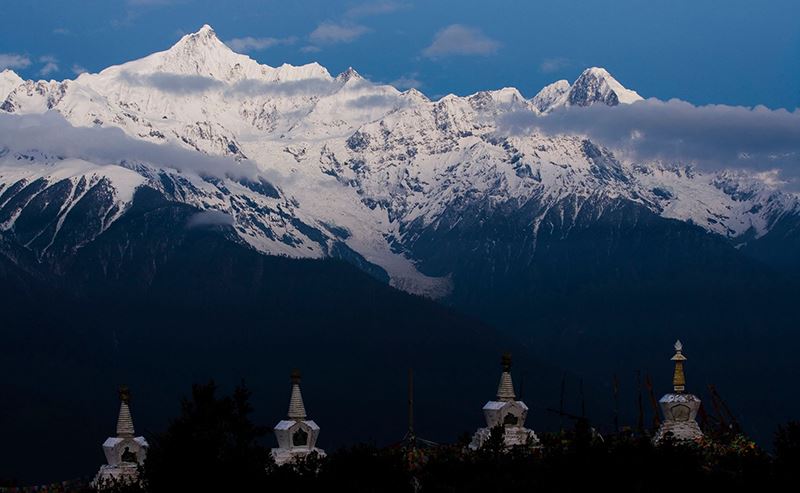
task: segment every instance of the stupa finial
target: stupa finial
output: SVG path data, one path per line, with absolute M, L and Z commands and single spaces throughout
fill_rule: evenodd
M 129 386 L 123 385 L 119 387 L 118 391 L 119 397 L 121 402 L 123 402 L 127 404 L 130 404 L 130 398 L 131 398 Z
M 301 375 L 299 369 L 293 369 L 290 376 L 292 384 L 292 388 L 288 413 L 288 418 L 295 420 L 306 420 L 306 413 L 300 388 Z
M 116 429 L 118 437 L 133 437 L 135 433 L 133 422 L 129 406 L 131 396 L 129 388 L 124 385 L 119 388 L 120 408 Z
M 503 369 L 504 372 L 510 372 L 511 370 L 512 361 L 512 357 L 511 353 L 506 352 L 508 353 L 504 353 L 501 359 L 501 362 Z
M 501 361 L 503 370 L 498 388 L 497 397 L 499 401 L 512 401 L 516 398 L 510 372 L 511 370 L 511 353 L 505 353 L 502 357 Z
M 680 340 L 677 340 L 674 346 L 676 353 L 671 359 L 675 364 L 673 379 L 673 385 L 675 393 L 682 393 L 685 389 L 685 377 L 683 364 L 687 359 L 682 352 L 683 346 Z

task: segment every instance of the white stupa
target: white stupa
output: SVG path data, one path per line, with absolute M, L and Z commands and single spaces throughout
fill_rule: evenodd
M 129 405 L 130 401 L 130 393 L 127 387 L 122 386 L 119 391 L 121 403 L 116 428 L 116 436 L 107 438 L 103 444 L 103 448 L 107 463 L 100 467 L 94 481 L 96 485 L 112 481 L 121 482 L 134 482 L 138 480 L 138 466 L 144 463 L 149 445 L 143 436 L 135 437 L 134 427 Z
M 519 446 L 539 446 L 539 440 L 534 431 L 524 427 L 528 411 L 528 407 L 524 402 L 517 400 L 511 377 L 511 356 L 507 354 L 502 357 L 503 371 L 497 393 L 497 400 L 487 402 L 483 408 L 487 426 L 479 429 L 474 435 L 469 447 L 474 450 L 481 448 L 490 437 L 492 428 L 501 424 L 504 428 L 504 443 L 506 447 Z
M 294 370 L 291 375 L 292 388 L 287 419 L 279 422 L 273 429 L 278 442 L 278 448 L 272 449 L 272 455 L 277 465 L 281 465 L 305 457 L 314 452 L 321 456 L 325 455 L 324 451 L 315 447 L 320 430 L 319 426 L 312 420 L 307 419 L 306 411 L 304 405 L 300 388 L 300 371 Z
M 683 441 L 695 440 L 703 436 L 696 419 L 701 403 L 700 399 L 694 395 L 685 393 L 685 378 L 683 365 L 687 358 L 682 354 L 683 344 L 678 340 L 674 346 L 676 353 L 671 359 L 675 364 L 673 379 L 674 392 L 664 395 L 659 402 L 664 418 L 655 435 L 654 442 L 659 444 L 665 437 L 670 432 L 674 440 Z

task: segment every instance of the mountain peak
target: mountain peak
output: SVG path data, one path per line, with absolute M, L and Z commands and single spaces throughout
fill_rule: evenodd
M 183 36 L 170 50 L 186 51 L 191 50 L 208 50 L 221 49 L 227 51 L 231 51 L 217 36 L 213 28 L 209 24 L 204 24 L 197 32 L 191 33 Z
M 559 80 L 546 86 L 535 96 L 531 99 L 531 103 L 541 112 L 546 112 L 554 107 L 559 101 L 563 99 L 565 94 L 569 93 L 571 86 L 567 80 Z
M 0 71 L 0 79 L 5 80 L 12 80 L 22 82 L 23 80 L 16 72 L 8 68 Z
M 611 106 L 615 106 L 621 103 L 629 104 L 643 99 L 634 91 L 628 90 L 613 77 L 606 69 L 598 67 L 592 67 L 583 71 L 570 89 L 566 99 L 566 104 L 572 106 L 588 106 L 598 102 Z
M 348 69 L 339 74 L 336 79 L 341 82 L 347 82 L 351 80 L 359 80 L 364 78 L 351 66 Z
M 180 40 L 167 50 L 124 65 L 127 70 L 147 73 L 152 71 L 209 77 L 225 81 L 238 80 L 247 76 L 256 78 L 262 71 L 262 67 L 256 62 L 245 55 L 237 54 L 221 41 L 214 30 L 210 25 L 205 24 L 196 32 L 184 35 Z
M 8 94 L 18 86 L 22 84 L 25 81 L 11 69 L 6 69 L 1 71 L 0 72 L 0 103 L 8 96 Z
M 208 24 L 204 24 L 196 34 L 210 34 L 215 36 L 215 32 L 213 28 Z

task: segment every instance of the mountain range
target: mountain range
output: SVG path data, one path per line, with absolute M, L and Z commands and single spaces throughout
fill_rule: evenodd
M 784 222 L 796 226 L 800 215 L 798 196 L 781 192 L 759 176 L 727 171 L 707 175 L 682 164 L 622 162 L 612 152 L 579 136 L 505 135 L 498 129 L 501 115 L 519 110 L 545 114 L 561 106 L 632 104 L 642 99 L 600 68 L 586 69 L 573 84 L 557 81 L 529 100 L 511 87 L 462 97 L 449 95 L 433 102 L 414 89 L 401 92 L 390 86 L 370 83 L 351 68 L 333 78 L 321 65 L 269 67 L 228 49 L 208 25 L 165 51 L 68 81 L 23 81 L 10 70 L 0 75 L 0 110 L 23 119 L 54 111 L 78 129 L 122 129 L 120 140 L 154 144 L 131 155 L 93 149 L 82 149 L 75 140 L 40 150 L 9 139 L 3 142 L 0 227 L 40 257 L 73 251 L 102 233 L 130 207 L 136 187 L 153 187 L 173 199 L 219 213 L 218 220 L 231 220 L 241 240 L 263 253 L 301 258 L 341 257 L 351 259 L 403 290 L 436 298 L 445 297 L 455 288 L 457 273 L 435 260 L 422 244 L 426 239 L 464 228 L 449 219 L 476 208 L 486 215 L 527 210 L 516 232 L 529 238 L 534 253 L 537 239 L 556 227 L 568 233 L 587 206 L 600 216 L 610 204 L 626 203 L 667 219 L 676 219 L 720 236 L 738 248 L 750 247 Z M 172 164 L 157 148 L 164 145 L 230 159 L 225 167 L 210 163 L 198 169 Z M 69 226 L 72 209 L 83 201 L 94 203 L 94 224 L 73 238 Z
M 137 321 L 159 327 L 158 345 L 177 311 L 193 315 L 199 306 L 226 306 L 247 326 L 246 312 L 271 328 L 260 336 L 284 346 L 293 332 L 275 329 L 265 306 L 281 321 L 304 326 L 325 321 L 316 314 L 303 312 L 298 299 L 336 314 L 332 331 L 349 324 L 346 337 L 330 347 L 347 353 L 349 344 L 383 334 L 371 349 L 382 355 L 399 340 L 412 346 L 440 323 L 444 334 L 423 354 L 457 362 L 456 348 L 474 356 L 512 345 L 527 358 L 578 372 L 599 389 L 608 387 L 612 373 L 652 367 L 668 373 L 669 359 L 654 361 L 679 336 L 698 356 L 698 374 L 732 394 L 743 385 L 761 385 L 770 398 L 732 399 L 762 437 L 799 401 L 779 399 L 788 374 L 797 370 L 790 348 L 797 348 L 795 300 L 800 275 L 800 199 L 761 174 L 730 170 L 708 172 L 680 162 L 630 160 L 582 135 L 508 132 L 503 123 L 519 113 L 544 119 L 555 112 L 595 105 L 634 105 L 643 100 L 601 68 L 587 68 L 574 82 L 556 81 L 528 99 L 513 87 L 431 100 L 419 91 L 370 82 L 351 68 L 333 77 L 321 64 L 268 66 L 229 49 L 207 25 L 160 53 L 64 81 L 25 81 L 8 69 L 0 74 L 0 270 L 5 286 L 2 301 L 15 320 L 7 328 L 26 326 L 20 307 L 48 305 L 53 312 L 68 313 L 73 328 L 79 313 L 91 313 L 93 330 L 102 335 L 101 321 L 114 317 L 113 306 Z M 186 315 L 203 339 L 216 340 L 228 329 L 223 321 Z M 390 315 L 403 310 L 430 315 L 396 323 Z M 366 314 L 365 293 L 389 315 Z M 743 358 L 762 358 L 758 372 L 737 364 Z M 57 316 L 38 323 L 55 331 L 66 322 Z M 336 296 L 315 288 L 313 271 Z M 143 306 L 157 307 L 148 319 L 136 311 Z M 395 292 L 389 286 L 448 306 Z M 33 331 L 44 341 L 52 331 Z

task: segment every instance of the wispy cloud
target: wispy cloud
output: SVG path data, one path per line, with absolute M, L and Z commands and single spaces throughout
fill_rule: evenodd
M 255 51 L 261 51 L 279 45 L 289 45 L 293 44 L 298 40 L 294 36 L 285 38 L 263 37 L 255 37 L 247 36 L 245 37 L 235 38 L 225 41 L 225 44 L 234 51 L 243 53 Z
M 213 210 L 205 210 L 192 215 L 187 222 L 186 227 L 188 229 L 201 228 L 217 226 L 233 226 L 235 223 L 235 219 L 230 215 L 221 211 Z
M 540 72 L 548 74 L 560 71 L 561 70 L 570 66 L 571 64 L 570 60 L 566 58 L 562 57 L 554 57 L 552 58 L 547 58 L 543 60 L 539 67 Z
M 53 29 L 52 33 L 58 35 L 65 35 L 63 36 L 71 35 L 72 33 L 69 29 L 61 27 L 62 28 L 57 28 Z
M 326 44 L 349 43 L 354 41 L 364 34 L 371 30 L 364 25 L 345 23 L 338 23 L 331 21 L 326 21 L 318 25 L 319 26 L 309 34 L 309 39 L 312 43 L 319 44 Z
M 645 101 L 611 107 L 603 105 L 563 108 L 545 116 L 538 116 L 530 112 L 514 112 L 501 117 L 500 132 L 511 134 L 528 134 L 536 131 L 553 135 L 564 134 L 583 135 L 631 160 L 663 160 L 691 164 L 710 170 L 737 168 L 760 172 L 768 172 L 778 169 L 783 177 L 800 187 L 800 111 L 772 110 L 765 107 L 750 108 L 722 105 L 695 106 L 680 100 L 661 101 L 653 98 Z
M 145 163 L 160 167 L 198 174 L 223 178 L 255 180 L 260 175 L 254 164 L 246 160 L 239 162 L 231 158 L 207 155 L 172 144 L 156 144 L 128 137 L 120 128 L 75 127 L 56 111 L 42 114 L 20 115 L 0 113 L 0 146 L 16 152 L 35 150 L 64 158 L 82 159 L 92 163 L 124 165 L 128 163 Z
M 13 69 L 22 69 L 26 68 L 31 65 L 31 61 L 29 57 L 23 55 L 11 53 L 0 53 L 0 71 L 8 68 Z
M 84 67 L 78 64 L 73 64 L 70 70 L 71 70 L 73 74 L 78 75 L 88 72 L 88 70 Z
M 358 21 L 366 17 L 389 14 L 411 6 L 406 3 L 389 0 L 376 0 L 355 5 L 347 9 L 338 17 L 321 22 L 308 36 L 310 45 L 302 48 L 303 53 L 322 51 L 320 45 L 329 45 L 353 42 L 365 34 L 373 30 Z
M 423 83 L 419 79 L 419 74 L 416 72 L 404 75 L 388 83 L 401 90 L 414 88 L 415 89 L 422 87 Z
M 265 81 L 253 79 L 246 79 L 231 85 L 226 84 L 214 78 L 197 75 L 188 75 L 165 73 L 141 74 L 122 72 L 119 77 L 126 82 L 133 85 L 155 89 L 166 93 L 177 94 L 190 94 L 216 90 L 232 95 L 244 95 L 268 97 L 284 97 L 310 94 L 317 95 L 331 93 L 340 87 L 336 81 L 320 78 L 280 81 Z M 364 85 L 370 83 L 363 80 Z
M 54 56 L 48 55 L 39 58 L 39 62 L 44 63 L 44 64 L 37 73 L 41 76 L 46 76 L 58 71 L 59 69 L 58 60 Z
M 214 89 L 222 88 L 224 84 L 218 80 L 208 77 L 197 75 L 185 75 L 162 72 L 158 72 L 150 74 L 141 74 L 124 71 L 119 75 L 122 80 L 133 85 L 153 88 L 164 92 L 176 94 L 189 94 L 207 91 Z
M 453 24 L 443 29 L 436 34 L 432 43 L 422 51 L 423 56 L 430 58 L 437 58 L 454 55 L 480 55 L 485 56 L 495 53 L 502 44 L 484 34 L 480 29 L 459 24 Z
M 126 3 L 130 6 L 162 6 L 183 3 L 188 0 L 126 0 Z
M 376 1 L 359 4 L 348 9 L 345 13 L 345 17 L 353 18 L 357 18 L 378 15 L 390 14 L 402 9 L 409 8 L 410 4 L 399 2 L 386 0 L 382 1 Z

